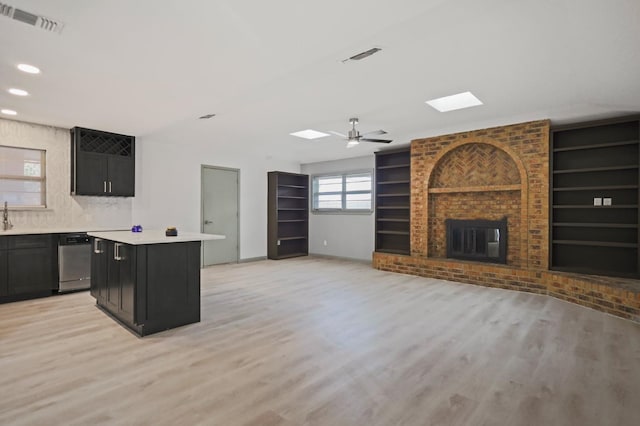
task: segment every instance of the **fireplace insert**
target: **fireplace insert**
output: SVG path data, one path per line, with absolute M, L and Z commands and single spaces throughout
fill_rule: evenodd
M 463 220 L 449 219 L 445 220 L 446 226 L 446 235 L 447 245 L 446 250 L 447 258 L 506 264 L 507 242 L 507 218 L 498 221 L 484 220 Z

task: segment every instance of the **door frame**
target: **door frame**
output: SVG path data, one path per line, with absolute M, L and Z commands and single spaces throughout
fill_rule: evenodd
M 237 180 L 237 240 L 236 263 L 240 263 L 240 222 L 241 218 L 240 201 L 241 169 L 209 165 L 201 164 L 201 191 L 200 195 L 201 199 L 200 218 L 200 232 L 204 234 L 204 175 L 205 169 L 209 169 L 227 171 L 232 171 L 237 172 L 238 179 Z M 204 241 L 201 245 L 201 265 L 204 265 Z

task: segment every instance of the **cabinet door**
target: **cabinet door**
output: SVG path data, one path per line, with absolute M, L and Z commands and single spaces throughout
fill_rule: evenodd
M 107 262 L 108 258 L 107 247 L 107 241 L 101 239 L 93 238 L 93 247 L 91 261 L 91 295 L 104 304 L 106 302 L 107 280 Z
M 120 260 L 118 261 L 119 265 L 120 298 L 119 312 L 124 319 L 133 323 L 134 317 L 134 301 L 136 254 L 135 250 L 135 246 L 123 244 L 118 248 Z
M 113 313 L 117 313 L 120 305 L 120 264 L 116 259 L 117 255 L 116 251 L 117 247 L 115 242 L 107 241 L 105 253 L 107 258 L 106 300 L 105 301 L 107 306 Z
M 8 263 L 7 256 L 7 250 L 0 250 L 0 296 L 8 296 L 7 272 L 7 267 Z
M 52 285 L 52 279 L 51 275 L 52 267 L 52 258 L 50 248 L 22 249 L 9 250 L 7 253 L 8 257 L 8 291 L 9 295 L 15 295 L 51 291 Z
M 134 196 L 135 180 L 135 165 L 133 157 L 121 156 L 114 155 L 109 157 L 108 166 L 108 195 L 119 196 Z
M 80 151 L 77 156 L 76 163 L 76 195 L 107 195 L 108 187 L 108 162 L 109 156 L 105 154 L 90 153 Z

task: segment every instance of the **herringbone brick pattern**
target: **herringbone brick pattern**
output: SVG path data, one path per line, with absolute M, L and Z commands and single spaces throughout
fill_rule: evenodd
M 474 143 L 461 146 L 447 153 L 439 162 L 432 174 L 430 188 L 449 188 L 475 186 L 507 185 L 520 183 L 520 176 L 516 165 L 506 152 L 491 145 L 480 143 Z

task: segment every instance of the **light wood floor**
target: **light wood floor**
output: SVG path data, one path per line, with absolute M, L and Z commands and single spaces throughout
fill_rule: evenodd
M 138 339 L 97 309 L 87 292 L 0 306 L 0 425 L 42 424 L 47 425 L 145 424 L 154 425 L 510 425 L 638 425 L 640 421 L 640 325 L 547 297 L 382 272 L 361 263 L 313 258 L 217 266 L 203 271 L 201 323 Z

